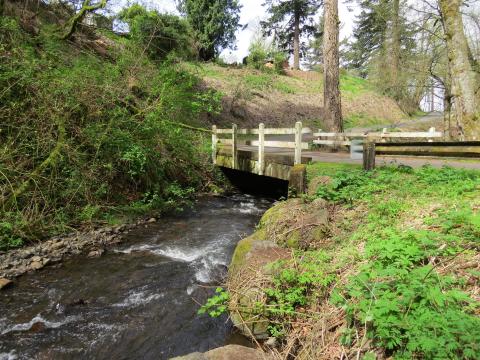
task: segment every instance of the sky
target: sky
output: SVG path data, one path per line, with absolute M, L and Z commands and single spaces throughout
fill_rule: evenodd
M 259 26 L 259 22 L 266 17 L 265 9 L 261 6 L 262 0 L 239 0 L 242 5 L 240 23 L 243 25 L 247 24 L 246 29 L 237 32 L 237 49 L 232 51 L 227 49 L 220 55 L 228 62 L 241 62 L 244 57 L 248 55 L 248 49 L 252 40 L 258 32 Z M 353 24 L 355 13 L 355 6 L 345 4 L 340 0 L 339 3 L 339 17 L 341 22 L 340 35 L 341 41 L 351 35 L 353 30 Z M 178 13 L 177 12 L 174 0 L 145 0 L 141 2 L 149 7 L 157 9 L 162 12 Z

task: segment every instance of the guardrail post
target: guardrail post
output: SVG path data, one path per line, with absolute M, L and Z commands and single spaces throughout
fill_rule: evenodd
M 258 140 L 259 138 L 258 157 L 258 171 L 259 175 L 264 175 L 264 166 L 265 168 L 264 161 L 264 152 L 265 132 L 265 127 L 263 123 L 259 123 L 259 135 Z
M 367 171 L 371 171 L 371 170 L 375 169 L 375 143 L 368 139 L 364 142 L 363 147 L 363 169 Z
M 216 125 L 213 125 L 212 128 L 212 160 L 214 165 L 216 165 L 217 149 L 218 136 L 217 135 L 217 129 Z
M 233 124 L 232 129 L 232 167 L 233 169 L 237 169 L 238 165 L 238 154 L 237 131 L 237 125 L 235 124 Z
M 301 164 L 302 148 L 302 122 L 296 122 L 295 127 L 295 148 L 294 165 L 296 165 Z

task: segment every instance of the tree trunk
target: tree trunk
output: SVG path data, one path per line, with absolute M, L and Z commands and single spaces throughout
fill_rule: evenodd
M 325 0 L 324 7 L 324 115 L 325 123 L 333 132 L 343 132 L 343 122 L 341 106 L 341 99 L 339 85 L 339 30 L 338 7 L 338 0 Z
M 91 4 L 92 0 L 84 0 L 81 9 L 71 18 L 69 20 L 67 24 L 67 29 L 61 38 L 65 40 L 69 39 L 75 31 L 78 24 L 81 23 L 87 14 L 96 10 L 102 9 L 106 6 L 107 0 L 101 0 L 97 3 L 93 5 Z
M 392 23 L 391 56 L 391 78 L 392 92 L 397 101 L 401 96 L 401 91 L 399 82 L 400 64 L 401 40 L 400 17 L 400 9 L 399 4 L 400 0 L 393 0 L 392 17 Z
M 480 139 L 480 119 L 478 105 L 479 105 L 476 92 L 479 83 L 477 74 L 474 70 L 469 56 L 470 51 L 464 29 L 462 15 L 460 8 L 463 0 L 439 0 L 440 7 L 448 54 L 449 67 L 452 80 L 452 95 L 454 100 L 454 104 L 456 119 L 461 128 L 460 130 L 463 136 L 468 139 Z
M 295 70 L 299 70 L 300 68 L 300 12 L 298 8 L 295 8 L 294 21 L 294 66 L 293 66 Z
M 430 112 L 434 112 L 435 110 L 435 84 L 432 80 L 431 90 L 430 108 Z

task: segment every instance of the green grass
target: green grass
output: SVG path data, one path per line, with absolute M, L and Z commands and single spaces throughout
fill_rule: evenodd
M 347 74 L 342 74 L 340 77 L 340 89 L 342 93 L 348 93 L 352 95 L 357 95 L 364 92 L 368 91 L 372 91 L 372 88 L 368 81 L 362 78 L 354 76 Z
M 248 74 L 243 77 L 243 80 L 245 84 L 249 87 L 253 89 L 264 90 L 266 90 L 272 87 L 274 83 L 274 75 L 266 73 L 264 74 Z
M 349 128 L 369 126 L 378 125 L 383 125 L 387 121 L 376 117 L 369 116 L 368 114 L 362 113 L 357 113 L 355 114 L 351 114 L 347 116 L 344 118 L 344 122 L 345 128 Z
M 313 315 L 325 302 L 345 310 L 346 323 L 338 343 L 356 354 L 358 349 L 384 352 L 385 356 L 397 359 L 477 359 L 480 352 L 480 303 L 473 297 L 474 285 L 480 280 L 475 261 L 480 245 L 480 171 L 447 168 L 437 169 L 427 166 L 417 169 L 404 166 L 381 167 L 367 174 L 359 166 L 348 164 L 315 163 L 307 167 L 308 179 L 311 183 L 317 176 L 327 176 L 331 179 L 319 187 L 314 195 L 304 197 L 304 205 L 307 209 L 311 201 L 321 198 L 341 209 L 331 241 L 320 248 L 294 251 L 291 259 L 269 264 L 270 286 L 264 289 L 267 304 L 251 310 L 255 313 L 270 319 L 269 334 L 282 340 L 288 338 L 292 325 L 301 322 L 308 323 L 310 310 Z M 455 270 L 454 262 L 468 265 L 461 272 Z
M 460 256 L 467 262 L 478 253 L 477 247 L 480 236 L 480 215 L 477 209 L 480 202 L 480 172 L 449 168 L 435 169 L 431 167 L 425 167 L 415 170 L 405 166 L 381 168 L 371 173 L 365 173 L 361 169 L 334 165 L 316 164 L 309 169 L 309 176 L 327 175 L 332 177 L 331 183 L 318 189 L 317 196 L 353 208 L 360 206 L 366 207 L 365 217 L 361 224 L 349 237 L 353 243 L 365 242 L 365 251 L 358 260 L 362 264 L 345 285 L 336 288 L 331 297 L 331 302 L 346 309 L 349 325 L 341 339 L 342 345 L 351 346 L 355 341 L 353 336 L 356 328 L 366 326 L 368 338 L 372 340 L 374 346 L 384 348 L 399 359 L 422 358 L 455 358 L 476 359 L 480 351 L 480 318 L 474 314 L 480 304 L 471 298 L 466 287 L 468 279 L 455 273 L 439 273 L 436 265 L 432 264 L 432 257 L 445 264 Z M 408 226 L 412 220 L 420 221 L 417 228 Z M 340 257 L 337 247 L 335 253 Z

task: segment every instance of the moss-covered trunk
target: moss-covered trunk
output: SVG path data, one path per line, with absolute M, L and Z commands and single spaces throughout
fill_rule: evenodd
M 471 62 L 469 46 L 465 35 L 461 9 L 462 0 L 439 0 L 440 8 L 445 35 L 445 39 L 448 51 L 449 66 L 452 79 L 452 93 L 454 100 L 454 104 L 457 121 L 460 125 L 459 134 L 468 139 L 476 139 L 480 138 L 480 118 L 478 104 L 479 106 L 477 90 L 479 82 L 478 75 L 474 70 Z

